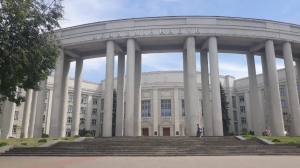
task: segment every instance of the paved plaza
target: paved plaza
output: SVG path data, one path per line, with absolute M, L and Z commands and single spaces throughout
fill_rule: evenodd
M 0 157 L 0 168 L 83 168 L 81 167 L 90 168 L 191 168 L 195 167 L 224 168 L 230 167 L 231 168 L 256 168 L 260 167 L 267 168 L 280 168 L 284 167 L 293 168 L 299 168 L 300 162 L 299 156 L 204 156 L 200 157 Z

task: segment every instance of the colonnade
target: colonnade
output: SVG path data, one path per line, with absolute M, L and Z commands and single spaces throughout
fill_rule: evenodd
M 116 48 L 117 44 L 113 41 L 107 41 L 106 52 L 105 104 L 103 126 L 103 136 L 108 137 L 112 136 L 112 120 L 114 68 L 114 56 L 118 55 L 117 111 L 116 116 L 116 136 L 141 136 L 141 72 L 142 52 L 138 45 L 134 39 L 127 39 L 127 52 L 117 53 Z M 205 136 L 223 136 L 223 129 L 220 90 L 217 37 L 212 37 L 208 38 L 200 52 L 201 58 L 201 76 L 204 124 Z M 266 40 L 264 43 L 266 53 L 261 55 L 266 100 L 267 113 L 270 117 L 272 133 L 276 136 L 284 136 L 284 125 L 279 92 L 278 77 L 276 66 L 274 44 L 272 40 Z M 185 119 L 186 133 L 187 136 L 196 136 L 196 126 L 199 122 L 200 115 L 198 107 L 197 77 L 196 72 L 196 50 L 195 37 L 187 37 L 183 49 L 184 98 L 186 115 Z M 54 78 L 52 104 L 49 137 L 64 137 L 65 133 L 68 96 L 68 81 L 69 77 L 70 61 L 64 59 L 64 53 L 62 52 L 57 62 L 57 68 Z M 46 90 L 47 81 L 42 81 L 41 86 L 43 90 L 38 92 L 27 91 L 26 96 L 27 102 L 25 103 L 22 127 L 22 133 L 29 137 L 39 137 L 41 133 L 44 101 Z M 285 41 L 282 45 L 287 81 L 288 93 L 293 120 L 294 134 L 300 137 L 300 118 L 297 86 L 293 62 L 291 44 Z M 256 135 L 261 135 L 262 123 L 260 116 L 263 111 L 260 111 L 258 99 L 259 101 L 254 54 L 250 52 L 246 54 L 248 66 L 250 93 L 250 105 L 253 130 Z M 74 106 L 72 114 L 73 118 L 71 130 L 71 136 L 77 135 L 79 130 L 80 115 L 81 93 L 83 58 L 78 57 L 76 61 L 74 92 Z M 2 137 L 7 138 L 12 128 L 12 120 L 14 113 L 15 103 L 5 102 L 2 126 Z M 300 73 L 300 62 L 296 61 L 298 77 Z M 125 53 L 127 57 L 126 81 L 125 80 Z M 125 116 L 125 132 L 123 132 L 123 124 Z M 30 115 L 30 105 L 34 106 L 37 105 L 36 109 L 32 107 Z M 210 75 L 208 65 L 208 57 L 210 66 Z M 211 81 L 211 86 L 209 86 L 209 77 Z M 126 102 L 126 107 L 124 107 L 124 99 Z M 126 114 L 124 114 L 124 108 L 126 108 Z M 211 88 L 211 95 L 208 93 Z M 29 124 L 34 122 L 34 126 Z M 126 83 L 126 89 L 124 86 L 125 81 Z

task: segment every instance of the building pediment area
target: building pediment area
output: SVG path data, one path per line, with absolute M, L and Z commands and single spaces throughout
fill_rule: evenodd
M 63 49 L 57 63 L 56 73 L 41 83 L 42 91 L 29 91 L 17 90 L 29 100 L 17 107 L 12 102 L 6 101 L 0 119 L 2 126 L 1 138 L 19 137 L 21 132 L 19 126 L 23 124 L 29 125 L 27 131 L 22 130 L 26 137 L 40 137 L 42 132 L 52 137 L 76 136 L 81 129 L 90 130 L 95 137 L 128 136 L 197 136 L 197 123 L 203 130 L 203 136 L 224 136 L 222 118 L 220 82 L 224 89 L 227 99 L 230 122 L 229 131 L 238 134 L 244 132 L 253 131 L 258 137 L 269 125 L 274 136 L 284 136 L 288 134 L 300 136 L 299 87 L 297 82 L 300 71 L 300 26 L 292 24 L 273 21 L 244 18 L 204 16 L 178 16 L 176 17 L 163 17 L 141 18 L 108 21 L 87 24 L 61 29 L 56 31 L 57 38 L 62 42 Z M 154 53 L 178 52 L 182 54 L 183 71 L 168 71 L 142 72 L 142 63 L 143 54 Z M 233 53 L 244 54 L 247 59 L 248 77 L 239 79 L 229 75 L 223 76 L 219 74 L 218 53 Z M 83 60 L 106 57 L 106 66 L 105 79 L 98 83 L 82 80 Z M 257 74 L 254 56 L 260 56 L 263 74 Z M 76 62 L 75 73 L 75 78 L 69 78 L 70 62 Z M 277 70 L 275 62 L 276 58 L 284 59 L 285 68 Z M 200 53 L 200 71 L 196 69 L 196 53 Z M 115 60 L 118 56 L 118 63 L 115 69 Z M 31 123 L 30 116 L 36 116 Z M 116 72 L 118 77 L 113 77 Z M 116 95 L 113 94 L 116 89 Z

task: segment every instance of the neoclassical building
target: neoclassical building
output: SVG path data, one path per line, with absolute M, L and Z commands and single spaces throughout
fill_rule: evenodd
M 85 125 L 97 134 L 107 137 L 112 136 L 112 122 L 113 88 L 117 89 L 116 136 L 140 136 L 145 133 L 153 136 L 168 135 L 180 135 L 195 136 L 198 122 L 203 128 L 206 136 L 223 136 L 223 131 L 219 83 L 224 85 L 230 105 L 231 129 L 237 132 L 251 130 L 257 135 L 261 135 L 266 125 L 270 125 L 274 136 L 285 136 L 285 121 L 286 117 L 294 135 L 300 136 L 300 118 L 296 71 L 300 74 L 300 25 L 265 20 L 225 17 L 179 16 L 173 17 L 139 18 L 92 23 L 63 29 L 57 31 L 57 36 L 64 48 L 57 62 L 57 68 L 54 76 L 40 83 L 43 91 L 38 92 L 27 91 L 26 96 L 27 101 L 24 105 L 22 124 L 19 128 L 26 136 L 40 136 L 43 126 L 44 97 L 49 96 L 48 109 L 49 113 L 44 131 L 49 130 L 49 137 L 56 137 L 65 136 L 66 132 L 72 136 L 78 134 L 78 130 Z M 181 52 L 183 57 L 183 72 L 159 79 L 157 75 L 153 77 L 152 81 L 161 80 L 150 85 L 151 79 L 144 77 L 152 73 L 142 75 L 141 70 L 142 55 L 148 53 L 161 53 L 163 52 Z M 237 80 L 230 76 L 224 77 L 219 77 L 218 53 L 235 53 L 244 54 L 247 59 L 249 78 Z M 106 57 L 106 74 L 105 81 L 100 84 L 83 83 L 82 78 L 82 70 L 83 60 L 98 57 Z M 13 128 L 12 120 L 16 106 L 10 102 L 5 102 L 2 123 L 2 133 L 4 138 L 8 136 Z M 282 86 L 276 67 L 275 58 L 283 58 L 285 65 L 285 77 L 286 85 Z M 261 56 L 263 75 L 256 75 L 254 55 Z M 76 61 L 75 81 L 69 80 L 69 70 L 71 61 Z M 201 68 L 201 76 L 196 70 L 196 52 L 200 52 Z M 114 80 L 114 58 L 118 55 L 118 77 Z M 170 83 L 171 87 L 155 87 L 161 82 Z M 53 92 L 46 93 L 46 88 L 53 86 Z M 149 108 L 154 110 L 149 117 Z M 68 113 L 72 108 L 72 118 Z M 125 55 L 127 55 L 127 62 L 125 66 Z M 96 94 L 87 94 L 96 90 Z M 73 96 L 68 95 L 72 89 Z M 125 68 L 126 66 L 126 82 L 125 79 Z M 184 117 L 181 115 L 184 108 Z M 69 99 L 73 100 L 71 106 Z M 294 60 L 297 68 L 294 68 Z M 68 87 L 73 84 L 71 89 Z

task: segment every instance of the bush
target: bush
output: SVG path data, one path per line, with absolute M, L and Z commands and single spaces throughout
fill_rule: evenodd
M 254 140 L 259 139 L 256 137 L 257 136 L 249 138 L 252 140 Z
M 6 142 L 0 142 L 0 147 L 7 146 L 9 144 Z
M 85 137 L 92 137 L 92 134 L 88 133 L 83 136 Z
M 59 140 L 59 138 L 55 138 L 52 140 Z
M 73 137 L 82 137 L 80 135 L 76 135 Z
M 64 138 L 64 140 L 69 140 L 69 138 Z
M 297 143 L 293 141 L 289 141 L 288 144 L 295 144 Z
M 42 136 L 42 138 L 48 138 L 50 136 L 47 134 L 43 133 Z
M 235 136 L 236 135 L 235 132 L 233 132 L 233 131 L 229 133 L 229 136 Z
M 26 146 L 27 146 L 27 143 L 21 143 L 21 145 Z
M 248 132 L 242 132 L 241 135 L 245 136 L 250 135 L 252 135 Z
M 37 142 L 40 143 L 46 143 L 47 141 L 48 140 L 44 138 L 42 139 L 41 139 Z
M 281 140 L 277 138 L 276 138 L 271 141 L 273 142 L 281 142 Z
M 91 135 L 91 131 L 90 130 L 86 130 L 85 128 L 81 130 L 79 130 L 79 134 L 81 137 L 85 137 L 86 134 L 90 133 Z
M 266 136 L 268 135 L 264 132 L 262 132 L 262 136 Z

